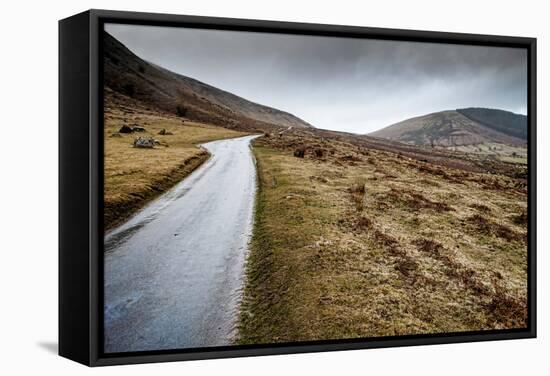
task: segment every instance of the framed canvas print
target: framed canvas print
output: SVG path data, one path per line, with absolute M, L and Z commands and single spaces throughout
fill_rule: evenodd
M 523 338 L 535 337 L 535 246 L 536 40 L 531 38 L 479 35 L 92 10 L 59 22 L 60 122 L 59 354 L 87 365 L 102 365 Z

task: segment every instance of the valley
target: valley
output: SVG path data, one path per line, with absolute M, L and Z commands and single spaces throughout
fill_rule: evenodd
M 104 227 L 108 237 L 138 220 L 143 226 L 136 226 L 120 246 L 106 242 L 110 305 L 105 307 L 110 323 L 125 337 L 109 336 L 109 346 L 116 351 L 137 343 L 135 350 L 226 344 L 256 344 L 520 328 L 527 324 L 528 167 L 526 117 L 499 110 L 474 108 L 443 111 L 409 119 L 365 135 L 317 128 L 292 114 L 253 102 L 142 60 L 110 35 L 105 33 L 104 146 Z M 140 290 L 150 306 L 134 308 L 132 319 L 157 339 L 142 338 L 125 325 L 124 313 L 134 292 Z M 223 274 L 231 283 L 231 302 L 216 308 L 204 285 L 223 291 Z M 149 217 L 154 203 L 179 186 L 182 194 Z M 216 317 L 207 323 L 223 322 L 223 336 L 200 321 L 210 309 Z M 237 222 L 245 225 L 234 228 L 234 238 L 250 237 L 236 245 L 227 229 Z M 133 147 L 137 138 L 150 140 L 151 148 Z M 163 307 L 156 304 L 165 304 L 174 315 L 156 319 Z M 246 226 L 241 208 L 250 209 L 251 227 Z M 226 208 L 227 219 L 219 214 L 217 207 Z M 241 171 L 233 161 L 242 161 L 246 171 Z M 224 268 L 222 255 L 232 255 Z M 194 307 L 186 307 L 183 299 L 189 299 Z M 211 241 L 219 235 L 225 242 Z M 207 182 L 200 190 L 197 181 Z M 212 250 L 212 258 L 202 256 Z

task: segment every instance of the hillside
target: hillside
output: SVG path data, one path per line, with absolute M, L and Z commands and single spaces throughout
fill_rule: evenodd
M 105 87 L 119 94 L 141 102 L 148 106 L 192 120 L 247 131 L 260 131 L 277 127 L 313 128 L 311 125 L 289 113 L 255 103 L 230 93 L 185 76 L 177 74 L 145 61 L 137 56 L 112 36 L 104 32 L 104 81 Z
M 466 108 L 457 110 L 458 112 L 472 120 L 484 125 L 487 127 L 497 131 L 523 140 L 527 140 L 527 116 L 517 114 L 507 111 L 493 109 L 479 108 Z
M 370 134 L 370 136 L 378 137 L 419 146 L 433 146 L 449 148 L 472 145 L 489 144 L 499 144 L 523 147 L 526 143 L 527 127 L 527 117 L 500 110 L 474 108 L 444 111 L 413 118 L 394 124 Z
M 255 226 L 247 268 L 247 279 L 240 319 L 238 344 L 294 342 L 308 340 L 352 338 L 519 328 L 526 326 L 527 314 L 527 188 L 525 179 L 502 174 L 488 163 L 500 163 L 474 155 L 440 149 L 422 148 L 382 140 L 377 144 L 370 138 L 321 131 L 293 130 L 280 137 L 261 137 L 254 142 L 254 153 L 257 161 L 259 186 L 256 207 Z M 479 169 L 469 161 L 461 158 L 479 158 Z M 526 167 L 507 163 L 502 166 L 513 169 Z

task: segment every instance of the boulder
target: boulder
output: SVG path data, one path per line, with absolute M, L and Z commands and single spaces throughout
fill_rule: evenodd
M 147 130 L 143 127 L 139 126 L 136 125 L 132 128 L 134 132 L 144 132 Z
M 119 133 L 132 133 L 134 131 L 133 128 L 125 124 L 119 129 Z
M 163 128 L 163 129 L 160 130 L 158 134 L 161 135 L 173 135 L 173 133 Z
M 155 142 L 156 141 L 152 138 L 148 137 L 139 137 L 134 140 L 133 146 L 137 148 L 154 148 Z

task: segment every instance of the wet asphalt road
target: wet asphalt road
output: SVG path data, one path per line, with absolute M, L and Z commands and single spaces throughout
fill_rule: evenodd
M 256 171 L 249 143 L 256 135 L 235 139 L 215 141 L 203 145 L 213 156 L 192 174 L 162 196 L 147 206 L 127 222 L 106 235 L 104 263 L 104 352 L 123 352 L 217 346 L 230 344 L 234 331 L 244 277 L 244 266 L 249 238 L 252 230 L 253 208 L 256 185 Z

